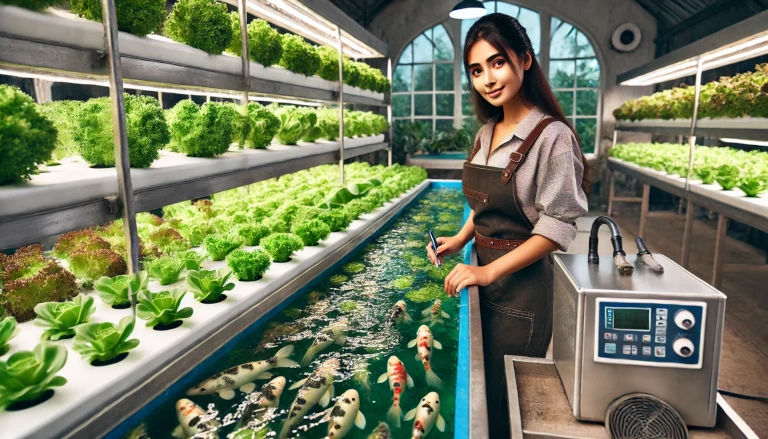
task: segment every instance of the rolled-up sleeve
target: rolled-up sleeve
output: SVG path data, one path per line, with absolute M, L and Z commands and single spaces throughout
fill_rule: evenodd
M 547 159 L 540 163 L 537 178 L 537 191 L 535 199 L 535 204 L 539 217 L 532 232 L 545 237 L 555 242 L 562 251 L 566 251 L 577 235 L 576 219 L 588 212 L 588 204 L 586 195 L 581 187 L 581 183 L 584 170 L 577 142 L 571 133 L 561 133 L 556 136 L 555 142 L 561 145 L 566 142 L 574 146 Z

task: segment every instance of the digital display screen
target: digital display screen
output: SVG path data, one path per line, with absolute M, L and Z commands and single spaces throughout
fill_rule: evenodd
M 613 317 L 613 323 L 612 328 L 620 330 L 631 330 L 650 331 L 650 323 L 651 309 L 647 308 L 611 308 Z

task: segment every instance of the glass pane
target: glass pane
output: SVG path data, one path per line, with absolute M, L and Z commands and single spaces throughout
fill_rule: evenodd
M 576 57 L 586 57 L 595 56 L 595 53 L 589 40 L 583 33 L 577 31 L 576 42 Z
M 466 116 L 474 116 L 474 110 L 471 99 L 471 93 L 462 93 L 462 114 Z
M 577 60 L 577 87 L 599 87 L 600 83 L 600 69 L 598 61 L 595 59 L 590 59 L 586 60 Z
M 392 109 L 393 117 L 411 117 L 411 94 L 405 95 L 393 95 L 392 100 Z
M 596 134 L 597 120 L 595 119 L 576 119 L 576 130 L 582 143 L 582 150 L 586 153 L 590 153 L 594 152 Z
M 575 46 L 576 30 L 569 24 L 553 17 L 551 25 L 551 35 L 550 58 L 571 58 L 575 56 Z
M 433 46 L 430 40 L 427 36 L 431 34 L 431 30 L 424 33 L 416 38 L 413 43 L 414 53 L 414 62 L 433 62 Z
M 432 101 L 433 95 L 431 94 L 420 94 L 418 95 L 414 95 L 414 115 L 419 116 L 433 116 L 433 111 Z
M 520 8 L 520 13 L 518 19 L 522 26 L 525 28 L 533 46 L 534 54 L 538 55 L 540 52 L 540 44 L 541 36 L 540 19 L 539 14 L 533 11 L 524 8 Z
M 468 90 L 468 82 L 466 74 L 466 71 L 462 61 L 461 66 L 461 76 L 462 86 L 462 90 Z
M 412 44 L 409 44 L 402 53 L 398 62 L 400 64 L 412 63 L 413 61 L 412 48 Z
M 412 66 L 408 65 L 401 66 L 399 65 L 395 68 L 392 87 L 393 92 L 400 92 L 411 91 Z
M 435 49 L 435 56 L 436 60 L 453 60 L 454 57 L 453 44 L 446 31 L 442 25 L 439 25 L 433 28 L 433 34 Z
M 552 88 L 573 88 L 575 84 L 574 82 L 575 70 L 575 61 L 550 61 L 549 83 Z
M 555 91 L 554 94 L 557 100 L 560 105 L 561 109 L 565 115 L 573 115 L 573 92 L 569 91 Z
M 435 75 L 435 80 L 436 90 L 450 91 L 454 89 L 453 84 L 453 79 L 454 67 L 453 62 L 449 64 L 436 64 L 435 67 L 436 70 Z
M 597 92 L 594 90 L 581 90 L 576 92 L 577 100 L 577 115 L 597 115 Z
M 473 139 L 483 124 L 474 117 L 464 117 L 463 120 L 463 128 L 469 131 L 472 135 Z
M 433 90 L 433 67 L 432 63 L 427 65 L 414 65 L 414 91 L 429 91 Z
M 454 94 L 436 94 L 436 115 L 441 116 L 453 116 L 454 114 L 453 108 L 454 102 Z
M 503 2 L 496 2 L 496 12 L 508 15 L 517 19 L 520 12 L 520 8 L 511 4 Z
M 453 129 L 453 120 L 451 119 L 439 119 L 435 121 L 436 126 L 435 131 L 438 132 L 444 132 L 448 133 L 452 131 Z
M 466 38 L 467 33 L 471 27 L 479 19 L 469 19 L 461 21 L 461 46 L 463 50 L 465 44 Z M 485 6 L 489 13 L 493 12 L 487 1 Z

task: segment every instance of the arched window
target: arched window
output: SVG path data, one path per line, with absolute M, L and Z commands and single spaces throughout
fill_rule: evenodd
M 598 117 L 600 86 L 600 67 L 591 43 L 587 37 L 570 24 L 553 17 L 551 21 L 551 37 L 549 71 L 549 82 L 558 101 L 565 114 L 572 122 L 581 139 L 584 152 L 589 153 L 594 152 L 597 139 Z
M 454 111 L 454 55 L 453 44 L 442 24 L 425 31 L 413 40 L 404 50 L 394 71 L 392 100 L 393 114 L 397 126 L 397 120 L 419 120 L 429 125 L 436 131 L 449 131 L 453 127 Z

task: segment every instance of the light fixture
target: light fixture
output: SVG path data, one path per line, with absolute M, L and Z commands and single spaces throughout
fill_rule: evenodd
M 759 146 L 768 147 L 768 141 L 761 141 L 745 139 L 729 138 L 720 138 L 721 141 L 728 143 L 733 143 Z
M 487 14 L 487 11 L 480 0 L 462 0 L 453 8 L 449 14 L 450 17 L 456 19 L 472 19 L 481 17 Z

